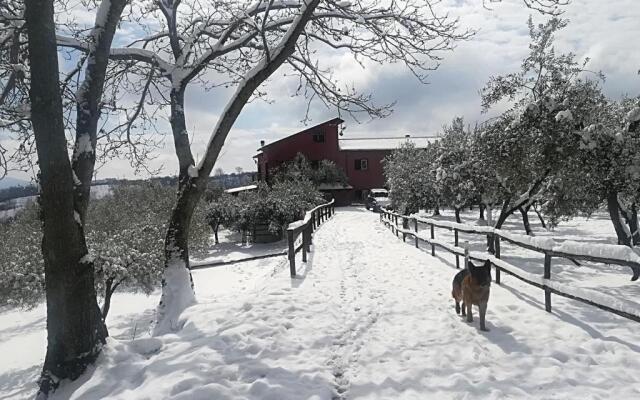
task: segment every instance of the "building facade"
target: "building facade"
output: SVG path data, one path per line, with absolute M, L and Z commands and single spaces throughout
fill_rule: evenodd
M 411 141 L 418 147 L 424 147 L 435 138 L 427 137 L 412 137 L 408 136 L 396 138 L 339 138 L 340 125 L 344 122 L 339 117 L 330 120 L 270 143 L 261 142 L 261 146 L 254 158 L 256 159 L 259 179 L 268 180 L 273 169 L 284 163 L 291 161 L 299 153 L 303 154 L 310 162 L 312 166 L 324 159 L 332 161 L 339 167 L 343 169 L 348 179 L 348 186 L 341 188 L 319 188 L 325 191 L 330 191 L 338 204 L 346 204 L 361 200 L 369 189 L 385 187 L 385 179 L 383 169 L 383 159 L 404 142 Z

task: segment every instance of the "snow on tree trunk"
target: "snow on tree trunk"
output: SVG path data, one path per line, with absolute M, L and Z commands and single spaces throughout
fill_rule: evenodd
M 165 263 L 162 284 L 162 293 L 160 303 L 158 307 L 157 322 L 154 328 L 153 335 L 161 335 L 179 329 L 179 316 L 186 308 L 195 303 L 195 296 L 189 261 L 189 230 L 196 205 L 204 189 L 200 190 L 196 185 L 194 179 L 183 176 L 180 180 L 181 187 L 178 192 L 177 201 L 172 213 L 165 241 Z M 207 182 L 203 180 L 202 186 Z

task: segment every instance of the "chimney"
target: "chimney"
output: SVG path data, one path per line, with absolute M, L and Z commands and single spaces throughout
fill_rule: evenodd
M 265 146 L 265 142 L 266 141 L 262 140 L 260 142 L 260 147 L 264 147 Z

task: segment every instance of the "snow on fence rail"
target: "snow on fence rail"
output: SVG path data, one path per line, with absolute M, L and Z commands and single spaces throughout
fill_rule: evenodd
M 292 279 L 296 276 L 295 254 L 302 248 L 302 261 L 307 263 L 307 252 L 311 252 L 310 247 L 312 243 L 313 232 L 325 221 L 335 214 L 335 202 L 333 199 L 329 202 L 318 206 L 311 210 L 306 212 L 304 218 L 289 224 L 287 228 L 288 256 L 290 264 L 290 271 Z M 300 234 L 302 234 L 302 243 L 296 247 L 295 242 Z
M 460 257 L 465 255 L 465 249 L 459 246 L 459 232 L 486 235 L 494 244 L 494 255 L 481 252 L 470 252 L 470 258 L 483 261 L 488 260 L 496 267 L 495 283 L 501 284 L 500 272 L 503 271 L 530 285 L 543 289 L 545 293 L 545 310 L 551 313 L 551 293 L 576 300 L 640 323 L 640 311 L 611 296 L 575 288 L 551 280 L 551 265 L 552 257 L 560 257 L 574 260 L 579 259 L 594 262 L 627 266 L 633 270 L 632 282 L 640 277 L 640 256 L 631 248 L 619 245 L 595 244 L 588 244 L 572 241 L 559 242 L 551 238 L 538 238 L 513 233 L 491 227 L 469 225 L 403 215 L 392 212 L 382 208 L 379 219 L 393 230 L 396 236 L 401 233 L 405 242 L 408 235 L 414 237 L 416 247 L 419 247 L 419 240 L 431 245 L 431 254 L 435 257 L 435 248 L 439 247 L 456 255 L 456 267 L 460 269 Z M 501 259 L 500 244 L 502 239 L 519 247 L 545 254 L 544 272 L 542 277 L 527 272 Z M 435 239 L 435 227 L 454 231 L 454 245 Z M 429 235 L 418 231 L 418 223 L 426 224 L 429 228 Z M 402 219 L 401 225 L 398 224 L 398 219 Z M 409 228 L 412 221 L 413 229 Z

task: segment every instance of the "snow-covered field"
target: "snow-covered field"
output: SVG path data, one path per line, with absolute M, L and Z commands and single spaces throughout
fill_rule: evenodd
M 487 316 L 489 333 L 479 331 L 477 321 L 469 325 L 454 313 L 450 290 L 452 277 L 456 272 L 452 257 L 432 258 L 426 251 L 399 240 L 378 221 L 378 215 L 355 208 L 342 209 L 317 232 L 309 263 L 305 267 L 298 258 L 300 277 L 290 280 L 285 256 L 193 272 L 199 303 L 185 311 L 182 331 L 151 339 L 147 331 L 159 296 L 116 295 L 108 323 L 112 336 L 97 366 L 77 382 L 64 385 L 56 398 L 103 399 L 425 399 L 520 398 L 543 399 L 640 399 L 640 350 L 638 324 L 582 304 L 555 296 L 553 314 L 545 313 L 541 291 L 504 276 L 505 286 L 493 285 Z M 44 352 L 45 334 L 44 308 L 27 312 L 7 311 L 0 313 L 0 399 L 30 398 Z M 573 278 L 594 280 L 593 286 L 619 283 L 615 290 L 637 299 L 637 283 L 630 284 L 628 271 L 611 269 L 605 282 L 598 282 L 598 271 L 589 274 L 575 273 Z M 569 265 L 561 271 L 569 275 Z
M 0 221 L 8 219 L 13 217 L 28 204 L 36 201 L 38 196 L 27 196 L 13 199 L 2 202 L 6 207 L 0 207 L 0 217 Z M 111 194 L 111 185 L 94 185 L 91 189 L 91 199 L 99 199 Z

